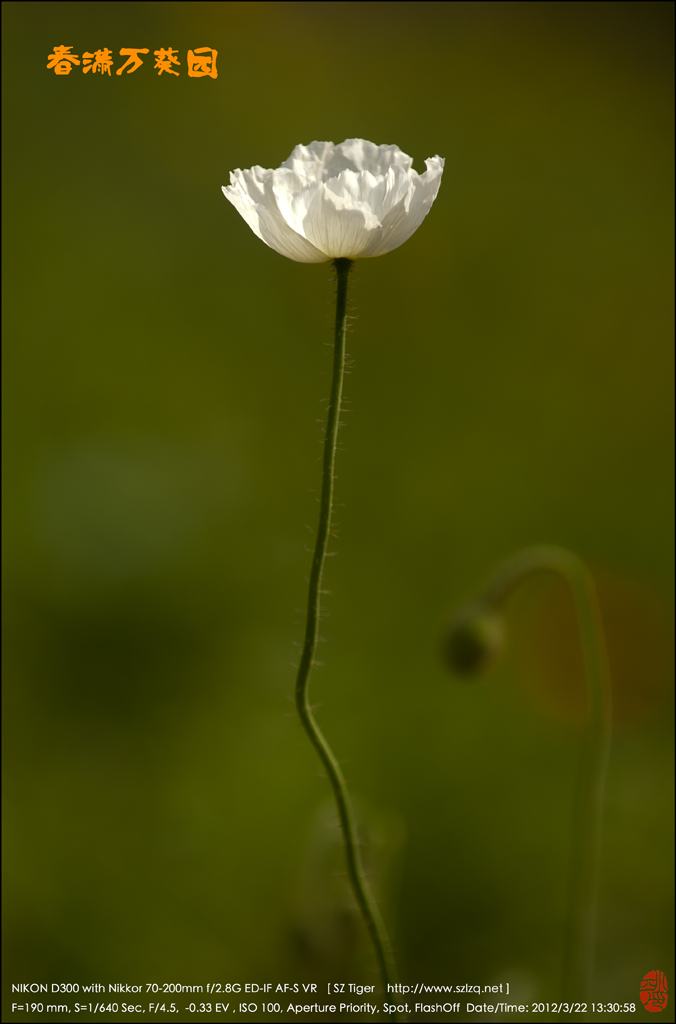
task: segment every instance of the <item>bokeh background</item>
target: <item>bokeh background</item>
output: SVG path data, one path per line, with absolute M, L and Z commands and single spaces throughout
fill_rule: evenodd
M 310 982 L 378 983 L 375 963 L 349 900 L 329 793 L 291 703 L 320 471 L 322 399 L 328 395 L 333 287 L 330 266 L 293 264 L 260 243 L 219 192 L 233 167 L 278 166 L 298 142 L 356 137 L 400 145 L 419 169 L 436 152 L 447 159 L 440 196 L 418 234 L 392 255 L 358 264 L 353 283 L 352 368 L 338 474 L 338 555 L 328 563 L 324 666 L 311 680 L 322 726 L 346 769 L 367 842 L 365 855 L 397 948 L 403 981 L 447 984 L 508 982 L 520 1001 L 558 998 L 572 789 L 585 711 L 578 648 L 567 594 L 555 580 L 534 580 L 510 604 L 510 647 L 501 665 L 471 685 L 451 677 L 438 655 L 444 618 L 506 555 L 535 541 L 567 545 L 588 561 L 598 581 L 614 676 L 616 717 L 607 795 L 595 1000 L 634 1001 L 647 970 L 672 972 L 672 382 L 672 3 L 44 3 L 4 3 L 5 469 L 5 1019 L 41 1019 L 11 1011 L 10 982 Z M 152 51 L 134 75 L 54 75 L 46 57 L 61 44 L 88 51 L 146 46 Z M 217 48 L 218 79 L 187 77 L 187 49 Z M 156 75 L 152 50 L 178 49 L 181 76 Z

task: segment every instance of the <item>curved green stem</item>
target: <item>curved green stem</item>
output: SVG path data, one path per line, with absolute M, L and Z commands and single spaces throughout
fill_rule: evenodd
M 505 563 L 496 573 L 479 599 L 479 605 L 489 612 L 499 609 L 517 586 L 530 575 L 542 571 L 555 571 L 566 581 L 572 594 L 581 643 L 588 698 L 588 715 L 586 733 L 581 756 L 575 799 L 569 899 L 564 948 L 563 997 L 568 1000 L 587 999 L 592 977 L 595 940 L 600 858 L 602 808 L 611 734 L 611 686 L 603 630 L 595 587 L 591 575 L 584 562 L 573 553 L 559 547 L 537 546 L 523 551 Z
M 325 432 L 319 523 L 310 576 L 305 637 L 298 673 L 295 692 L 297 710 L 302 723 L 329 777 L 337 806 L 345 847 L 348 874 L 353 892 L 374 946 L 386 997 L 389 985 L 396 983 L 396 971 L 389 939 L 375 900 L 365 877 L 360 855 L 353 814 L 345 782 L 339 764 L 315 721 L 308 699 L 308 684 L 318 638 L 321 580 L 331 522 L 334 474 L 345 361 L 345 342 L 348 277 L 353 261 L 341 258 L 334 260 L 337 277 L 337 298 L 332 385 Z

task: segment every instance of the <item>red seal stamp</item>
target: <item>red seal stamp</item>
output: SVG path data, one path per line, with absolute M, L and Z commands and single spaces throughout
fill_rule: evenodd
M 645 975 L 641 982 L 640 989 L 640 998 L 646 1010 L 652 1012 L 660 1012 L 666 1008 L 668 1000 L 668 992 L 667 979 L 664 973 L 660 971 L 651 971 Z

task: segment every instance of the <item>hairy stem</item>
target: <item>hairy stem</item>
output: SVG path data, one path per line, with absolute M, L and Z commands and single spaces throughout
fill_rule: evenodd
M 351 886 L 374 947 L 386 996 L 389 984 L 396 984 L 396 971 L 389 939 L 375 900 L 365 877 L 360 855 L 353 814 L 345 782 L 338 762 L 314 719 L 308 700 L 309 679 L 317 643 L 320 612 L 320 588 L 328 538 L 330 533 L 336 448 L 344 377 L 347 294 L 348 279 L 352 261 L 341 258 L 334 260 L 337 277 L 337 296 L 332 383 L 325 433 L 319 522 L 310 575 L 305 636 L 295 690 L 296 706 L 303 726 L 323 765 L 331 784 L 337 807 L 345 848 L 348 874 Z
M 600 860 L 602 809 L 611 733 L 611 689 L 603 629 L 593 580 L 584 562 L 574 554 L 562 548 L 541 546 L 526 549 L 499 569 L 480 600 L 488 609 L 497 609 L 526 577 L 536 572 L 553 571 L 563 577 L 572 594 L 580 637 L 588 697 L 587 729 L 582 751 L 575 795 L 569 896 L 564 945 L 563 997 L 567 1000 L 584 1000 L 588 997 L 593 971 Z

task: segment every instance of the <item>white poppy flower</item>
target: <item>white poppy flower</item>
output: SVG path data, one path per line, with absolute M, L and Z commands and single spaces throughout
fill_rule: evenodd
M 224 194 L 259 238 L 280 254 L 298 262 L 319 263 L 338 258 L 354 259 L 380 256 L 397 248 L 417 230 L 434 202 L 440 185 L 445 160 L 437 156 L 425 160 L 427 170 L 420 176 L 412 167 L 413 160 L 394 145 L 376 145 L 363 139 L 349 139 L 337 146 L 330 142 L 312 142 L 309 146 L 298 145 L 281 167 L 273 170 L 255 166 L 246 170 L 237 169 L 230 174 L 231 185 L 223 188 Z

